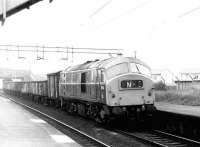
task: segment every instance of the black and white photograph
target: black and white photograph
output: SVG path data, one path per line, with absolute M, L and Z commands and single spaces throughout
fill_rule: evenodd
M 0 147 L 200 147 L 200 0 L 90 0 L 0 0 Z

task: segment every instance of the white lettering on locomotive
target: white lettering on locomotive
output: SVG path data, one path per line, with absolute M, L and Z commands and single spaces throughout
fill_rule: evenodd
M 132 84 L 131 82 L 127 82 L 127 88 L 131 88 Z

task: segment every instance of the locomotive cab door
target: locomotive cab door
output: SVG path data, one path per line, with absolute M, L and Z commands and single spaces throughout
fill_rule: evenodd
M 105 86 L 104 75 L 104 71 L 102 69 L 98 69 L 97 71 L 97 75 L 96 88 L 96 92 L 97 100 L 100 102 L 105 102 Z

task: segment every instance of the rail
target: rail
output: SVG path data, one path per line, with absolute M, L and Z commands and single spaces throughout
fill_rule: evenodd
M 200 146 L 200 142 L 193 140 L 182 137 L 175 135 L 164 132 L 158 130 L 142 131 L 129 132 L 121 130 L 114 130 L 124 135 L 135 138 L 143 142 L 145 142 L 152 145 L 160 147 L 190 147 L 190 146 L 194 147 L 198 147 Z

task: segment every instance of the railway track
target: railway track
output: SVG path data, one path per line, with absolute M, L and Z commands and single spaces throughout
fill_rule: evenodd
M 171 134 L 157 130 L 143 131 L 129 132 L 121 130 L 115 130 L 119 133 L 126 135 L 130 137 L 136 138 L 142 141 L 150 144 L 154 146 L 163 147 L 198 147 L 200 146 L 200 142 L 193 140 L 185 138 Z
M 73 139 L 77 141 L 78 141 L 79 144 L 85 147 L 110 147 L 110 146 L 97 139 L 93 138 L 95 137 L 90 136 L 87 134 L 67 124 L 61 121 L 57 120 L 57 119 L 42 112 L 29 106 L 19 102 L 7 96 L 0 94 L 0 96 L 1 96 L 5 97 L 14 102 L 24 107 L 33 112 L 38 114 L 44 118 L 49 122 L 57 125 L 61 128 L 66 130 L 64 131 L 69 133 L 66 135 L 68 135 Z M 69 134 L 70 132 L 70 136 Z

